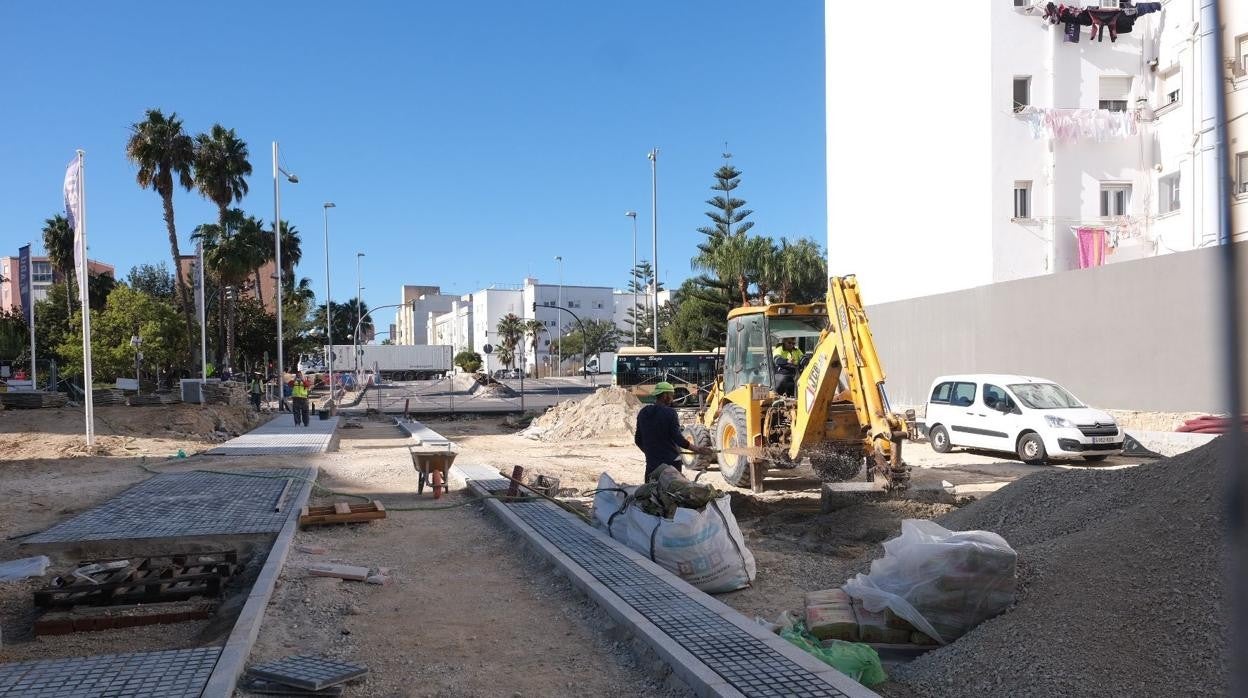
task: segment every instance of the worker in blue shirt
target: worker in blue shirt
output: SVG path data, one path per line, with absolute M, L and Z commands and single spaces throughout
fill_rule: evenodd
M 675 390 L 671 383 L 665 381 L 657 383 L 652 393 L 655 399 L 654 403 L 643 407 L 638 415 L 634 442 L 645 455 L 645 480 L 649 481 L 662 466 L 671 465 L 680 470 L 683 465 L 679 455 L 682 449 L 709 456 L 715 454 L 711 448 L 695 446 L 683 436 L 676 411 L 672 406 Z

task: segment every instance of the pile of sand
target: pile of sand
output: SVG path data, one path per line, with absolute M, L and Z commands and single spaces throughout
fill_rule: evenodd
M 1000 534 L 1019 552 L 1019 595 L 1014 608 L 983 624 L 953 644 L 937 650 L 894 672 L 898 695 L 1225 695 L 1229 690 L 1229 667 L 1226 656 L 1229 606 L 1223 575 L 1227 556 L 1222 491 L 1228 478 L 1217 460 L 1223 443 L 1219 440 L 1186 454 L 1129 469 L 1112 471 L 1053 471 L 1030 476 L 937 521 L 954 530 L 986 529 Z
M 520 434 L 526 437 L 551 442 L 569 442 L 593 439 L 631 439 L 634 433 L 637 415 L 642 406 L 638 398 L 626 390 L 615 387 L 603 387 L 582 401 L 568 400 L 551 407 L 546 413 L 536 419 Z

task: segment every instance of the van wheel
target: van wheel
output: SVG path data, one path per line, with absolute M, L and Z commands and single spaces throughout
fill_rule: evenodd
M 743 453 L 724 453 L 724 449 L 744 449 L 749 446 L 749 433 L 744 410 L 735 404 L 728 404 L 722 410 L 716 425 L 715 443 L 719 450 L 718 459 L 721 475 L 728 484 L 739 487 L 750 487 L 750 466 L 751 458 Z
M 1017 453 L 1019 457 L 1024 463 L 1034 465 L 1041 465 L 1046 463 L 1047 459 L 1047 453 L 1042 439 L 1038 434 L 1032 433 L 1027 433 L 1019 440 L 1017 448 Z
M 938 425 L 929 430 L 929 439 L 932 449 L 938 453 L 949 453 L 952 447 L 947 430 L 942 426 Z

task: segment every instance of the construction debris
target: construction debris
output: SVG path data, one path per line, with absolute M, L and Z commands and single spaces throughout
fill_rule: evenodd
M 251 676 L 261 679 L 311 691 L 319 691 L 366 675 L 369 671 L 364 665 L 346 662 L 313 655 L 296 655 L 252 667 L 247 671 Z
M 195 601 L 180 603 L 139 604 L 123 606 L 93 607 L 74 608 L 66 611 L 52 611 L 44 613 L 34 623 L 34 636 L 64 635 L 76 632 L 104 630 L 176 623 L 210 618 L 217 608 L 217 603 L 210 601 Z
M 239 688 L 243 689 L 250 693 L 265 695 L 300 696 L 311 697 L 319 696 L 334 697 L 341 696 L 343 692 L 342 686 L 332 686 L 316 691 L 303 689 L 275 682 L 268 681 L 254 677 L 246 676 L 239 682 Z
M 16 581 L 30 577 L 43 576 L 50 564 L 50 559 L 46 556 L 41 555 L 33 557 L 23 558 L 8 561 L 0 562 L 0 582 Z
M 947 528 L 991 530 L 1008 539 L 1019 554 L 1019 598 L 1010 611 L 986 622 L 955 643 L 933 651 L 894 672 L 909 695 L 1229 695 L 1227 557 L 1224 493 L 1227 470 L 1219 463 L 1220 439 L 1176 457 L 1119 470 L 1052 470 L 1031 475 L 939 520 Z
M 328 563 L 319 563 L 308 567 L 310 577 L 329 577 L 352 581 L 366 581 L 370 575 L 370 569 L 366 567 Z
M 237 406 L 244 406 L 250 403 L 246 384 L 235 382 L 206 382 L 201 385 L 201 393 L 204 404 L 215 404 Z
M 570 400 L 557 404 L 535 420 L 520 434 L 528 438 L 550 442 L 573 442 L 591 439 L 632 439 L 636 424 L 637 415 L 642 406 L 641 402 L 627 390 L 611 386 L 598 389 L 595 393 L 580 401 Z
M 221 596 L 225 582 L 239 570 L 237 555 L 233 550 L 214 553 L 182 554 L 120 561 L 88 561 L 81 563 L 68 573 L 54 577 L 48 585 L 34 592 L 34 605 L 40 608 L 67 608 L 80 605 L 102 606 L 107 605 L 185 600 L 195 597 L 215 598 Z
M 67 404 L 69 398 L 66 394 L 58 392 L 29 391 L 0 392 L 0 404 L 7 409 L 61 408 Z
M 299 525 L 304 526 L 365 522 L 373 520 L 386 518 L 386 512 L 381 502 L 374 500 L 364 504 L 351 504 L 344 502 L 338 502 L 332 505 L 322 506 L 303 507 L 300 512 Z

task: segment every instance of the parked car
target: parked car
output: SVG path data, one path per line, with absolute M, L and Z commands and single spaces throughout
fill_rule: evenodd
M 1043 464 L 1051 457 L 1081 457 L 1090 461 L 1098 461 L 1122 452 L 1124 433 L 1109 414 L 1089 407 L 1057 383 L 1046 379 L 1013 375 L 975 374 L 938 377 L 933 383 L 926 409 L 925 422 L 930 442 L 935 452 L 946 453 L 956 446 L 1016 453 L 1024 463 Z
M 494 379 L 498 380 L 505 379 L 519 379 L 521 376 L 521 369 L 501 369 L 495 371 L 493 375 Z

